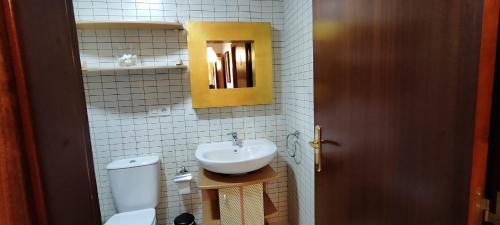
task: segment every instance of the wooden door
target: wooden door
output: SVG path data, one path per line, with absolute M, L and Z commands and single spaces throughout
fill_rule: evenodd
M 322 128 L 322 172 L 315 173 L 315 225 L 467 225 L 475 129 L 477 94 L 480 60 L 483 14 L 483 0 L 402 0 L 314 0 L 313 4 L 314 26 L 314 74 L 315 120 Z

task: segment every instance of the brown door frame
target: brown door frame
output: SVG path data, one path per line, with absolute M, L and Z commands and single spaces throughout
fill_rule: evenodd
M 0 224 L 10 225 L 25 224 L 44 225 L 48 224 L 41 178 L 40 173 L 31 117 L 31 113 L 25 81 L 25 76 L 22 64 L 21 53 L 13 10 L 11 1 L 3 0 L 0 5 L 3 15 L 0 19 L 0 32 L 1 36 L 0 49 L 0 109 L 0 134 L 0 193 L 5 201 L 0 202 Z
M 478 71 L 478 81 L 475 123 L 472 163 L 471 180 L 469 199 L 469 206 L 468 225 L 478 225 L 482 224 L 482 211 L 477 207 L 478 193 L 484 194 L 485 181 L 486 177 L 489 137 L 490 119 L 493 90 L 493 84 L 495 69 L 499 15 L 500 5 L 500 0 L 484 0 L 483 13 L 483 23 L 481 39 L 480 59 Z
M 71 0 L 56 0 L 48 2 L 32 0 L 19 1 L 9 0 L 0 0 L 0 166 L 0 225 L 52 225 L 63 224 L 100 225 L 101 221 L 92 158 L 88 125 L 78 51 L 76 29 Z M 49 51 L 50 57 L 43 56 Z

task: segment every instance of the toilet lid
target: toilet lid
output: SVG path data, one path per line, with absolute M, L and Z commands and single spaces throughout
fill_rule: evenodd
M 107 225 L 153 225 L 155 220 L 155 209 L 151 208 L 148 209 L 138 210 L 120 213 L 114 215 L 104 224 Z

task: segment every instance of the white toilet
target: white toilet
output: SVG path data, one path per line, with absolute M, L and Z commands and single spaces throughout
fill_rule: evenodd
M 107 165 L 107 169 L 109 173 L 112 193 L 118 213 L 112 216 L 104 225 L 156 225 L 156 214 L 155 207 L 158 205 L 160 197 L 160 165 L 158 156 L 148 156 L 114 161 Z

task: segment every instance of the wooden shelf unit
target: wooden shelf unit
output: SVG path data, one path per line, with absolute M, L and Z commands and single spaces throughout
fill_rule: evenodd
M 264 187 L 263 198 L 264 218 L 267 224 L 268 224 L 266 219 L 274 215 L 279 211 L 272 202 L 269 196 L 265 191 L 265 183 L 272 180 L 277 179 L 277 174 L 268 164 L 267 166 L 259 170 L 243 175 L 223 175 L 204 170 L 200 171 L 199 180 L 199 187 L 202 192 L 202 202 L 203 224 L 210 225 L 221 225 L 221 220 L 219 200 L 219 189 L 235 187 L 239 187 L 263 183 Z
M 200 189 L 218 189 L 223 188 L 244 186 L 261 183 L 264 183 L 272 180 L 277 179 L 277 173 L 271 168 L 272 167 L 268 165 L 256 171 L 241 175 L 224 175 L 212 172 L 205 170 L 200 171 L 199 186 Z
M 203 189 L 202 192 L 202 200 L 203 220 L 203 224 L 210 225 L 220 225 L 220 215 L 219 206 L 218 193 L 218 189 Z M 278 211 L 277 209 L 270 199 L 269 195 L 264 191 L 264 218 L 268 218 L 276 214 Z
M 141 70 L 160 69 L 186 69 L 189 67 L 186 65 L 176 65 L 172 66 L 168 65 L 161 65 L 157 66 L 134 66 L 124 67 L 116 66 L 96 67 L 82 67 L 82 71 L 86 71 L 90 72 L 97 71 L 107 71 L 126 70 Z
M 275 222 L 273 223 L 269 222 L 266 220 L 264 224 L 265 225 L 290 225 L 285 221 Z
M 104 20 L 100 21 L 99 19 L 94 21 L 77 21 L 76 24 L 77 29 L 156 29 L 179 30 L 184 30 L 182 23 L 176 22 L 152 21 L 114 21 L 110 20 L 108 21 Z
M 276 214 L 277 214 L 278 211 L 274 204 L 272 202 L 269 196 L 265 191 L 264 194 L 264 217 L 267 218 L 268 218 Z
M 207 190 L 202 190 L 202 204 L 203 220 L 203 224 L 206 225 L 220 225 L 220 214 L 219 207 L 218 190 L 216 189 L 205 189 Z

